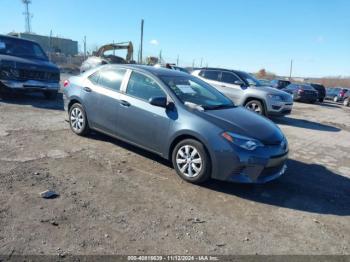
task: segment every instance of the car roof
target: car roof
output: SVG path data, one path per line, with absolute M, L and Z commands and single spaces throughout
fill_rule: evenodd
M 21 38 L 14 36 L 4 35 L 0 34 L 0 37 L 3 38 L 12 39 L 17 40 L 24 41 L 32 43 L 38 44 L 37 42 L 30 40 L 22 38 Z
M 134 69 L 138 69 L 136 70 L 147 72 L 157 76 L 189 76 L 188 74 L 183 72 L 171 69 L 163 68 L 159 67 L 161 68 L 146 65 L 128 64 L 111 64 L 103 66 L 106 67 L 118 68 L 120 67 L 129 69 L 133 70 Z
M 244 73 L 247 74 L 247 72 L 236 70 L 221 68 L 210 67 L 207 67 L 203 68 L 199 68 L 195 70 L 218 70 L 226 72 L 240 73 Z

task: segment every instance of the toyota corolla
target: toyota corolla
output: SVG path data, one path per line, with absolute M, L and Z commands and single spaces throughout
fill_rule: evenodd
M 130 65 L 106 65 L 86 72 L 79 76 L 72 77 L 64 83 L 64 95 L 65 107 L 71 130 L 78 135 L 86 135 L 91 129 L 127 142 L 159 155 L 171 161 L 178 175 L 187 181 L 194 183 L 201 183 L 211 178 L 235 182 L 248 183 L 263 183 L 274 179 L 285 173 L 288 153 L 288 143 L 281 130 L 271 121 L 242 107 L 235 106 L 232 101 L 210 85 L 198 78 L 178 71 L 146 66 Z

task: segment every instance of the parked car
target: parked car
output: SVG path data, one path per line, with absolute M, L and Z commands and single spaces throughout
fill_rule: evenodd
M 337 95 L 338 97 L 339 91 L 340 93 L 341 88 L 333 87 L 335 88 L 326 88 L 326 93 L 325 100 L 332 100 L 332 102 Z
M 270 120 L 243 108 L 235 106 L 233 102 L 210 85 L 196 77 L 182 72 L 167 69 L 136 65 L 106 65 L 89 71 L 79 76 L 72 77 L 64 83 L 64 104 L 72 131 L 78 135 L 85 135 L 92 129 L 120 139 L 150 151 L 172 161 L 174 168 L 180 177 L 190 182 L 199 183 L 211 178 L 229 181 L 248 183 L 263 183 L 274 179 L 282 175 L 286 169 L 286 160 L 288 153 L 288 143 L 281 130 Z
M 269 80 L 263 79 L 258 79 L 258 80 L 262 85 L 267 86 L 271 86 L 271 82 Z
M 343 102 L 344 100 L 344 99 L 349 92 L 348 92 L 349 90 L 345 88 L 341 88 L 337 96 L 334 97 L 333 101 L 336 102 Z
M 189 71 L 187 69 L 174 65 L 176 64 L 171 64 L 167 63 L 165 64 L 155 64 L 154 67 L 158 67 L 159 68 L 161 67 L 170 69 L 179 71 L 184 72 L 189 74 Z
M 318 100 L 319 102 L 323 102 L 326 95 L 326 90 L 324 86 L 320 84 L 311 83 L 310 85 L 318 92 Z
M 270 83 L 270 85 L 274 88 L 279 89 L 279 90 L 284 88 L 291 84 L 291 82 L 287 80 L 277 79 L 273 80 Z
M 294 101 L 301 101 L 305 102 L 314 103 L 317 101 L 318 97 L 318 93 L 311 85 L 307 84 L 291 84 L 286 87 L 287 88 L 281 89 L 284 91 L 291 94 L 293 97 Z
M 20 91 L 41 91 L 47 98 L 52 99 L 56 97 L 60 86 L 60 72 L 58 67 L 49 61 L 45 53 L 40 46 L 40 45 L 35 42 L 15 37 L 0 35 L 0 91 L 7 93 L 15 90 Z
M 293 100 L 290 95 L 282 91 L 269 87 L 263 85 L 250 74 L 240 71 L 215 68 L 203 68 L 192 72 L 192 75 L 196 76 L 210 84 L 226 95 L 237 105 L 241 105 L 259 114 L 266 116 L 283 116 L 291 113 L 293 104 Z

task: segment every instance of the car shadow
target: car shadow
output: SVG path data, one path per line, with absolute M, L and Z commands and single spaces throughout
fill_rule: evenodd
M 316 104 L 323 107 L 336 108 L 340 108 L 341 106 L 337 104 L 328 102 L 323 101 L 325 102 L 319 103 Z
M 59 110 L 63 111 L 64 110 L 64 106 L 63 97 L 62 93 L 58 93 L 57 98 L 52 100 L 45 98 L 44 94 L 34 92 L 32 93 L 25 93 L 15 92 L 17 93 L 8 94 L 4 95 L 0 93 L 0 102 L 9 104 L 26 105 L 30 105 L 37 108 L 53 110 Z
M 286 174 L 278 179 L 269 183 L 260 185 L 239 184 L 235 184 L 219 181 L 211 181 L 203 185 L 208 189 L 239 197 L 253 201 L 274 206 L 308 212 L 322 214 L 329 214 L 341 216 L 350 216 L 350 179 L 335 173 L 321 165 L 315 164 L 308 164 L 295 160 L 290 159 L 288 162 L 288 170 Z
M 330 132 L 339 132 L 342 130 L 338 128 L 333 126 L 319 123 L 303 119 L 300 119 L 288 117 L 283 117 L 281 118 L 273 118 L 273 121 L 277 124 L 289 126 L 293 126 L 295 127 L 308 129 L 321 131 Z
M 156 154 L 125 142 L 121 140 L 111 137 L 102 133 L 97 132 L 93 131 L 87 136 L 92 139 L 101 141 L 111 143 L 122 148 L 130 151 L 144 157 L 148 158 L 161 164 L 172 168 L 172 163 L 167 160 Z
M 264 184 L 240 184 L 232 183 L 216 180 L 211 180 L 200 186 L 210 190 L 232 195 L 260 203 L 302 211 L 323 214 L 330 214 L 342 216 L 350 216 L 350 179 L 337 174 L 321 165 L 304 163 L 293 159 L 288 159 L 288 169 L 285 175 L 274 181 Z M 122 141 L 97 132 L 92 132 L 89 136 L 89 138 L 111 143 L 118 146 L 166 166 L 172 168 L 172 163 L 157 155 Z

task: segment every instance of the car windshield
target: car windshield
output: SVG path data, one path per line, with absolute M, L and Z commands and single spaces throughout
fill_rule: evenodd
M 263 84 L 259 82 L 260 81 L 251 75 L 247 73 L 243 72 L 236 72 L 237 75 L 239 75 L 239 77 L 243 79 L 245 82 L 251 86 L 263 86 Z
M 195 77 L 189 75 L 187 76 L 160 76 L 161 79 L 175 94 L 184 104 L 194 104 L 201 107 L 206 110 L 210 110 L 235 107 L 234 106 L 233 102 L 228 98 L 222 94 L 213 87 L 201 80 Z
M 43 60 L 47 60 L 47 56 L 46 55 L 38 44 L 28 41 L 20 40 L 22 39 L 0 37 L 0 54 L 22 57 L 27 58 L 33 58 Z
M 315 90 L 312 86 L 308 85 L 302 85 L 299 87 L 305 90 Z

